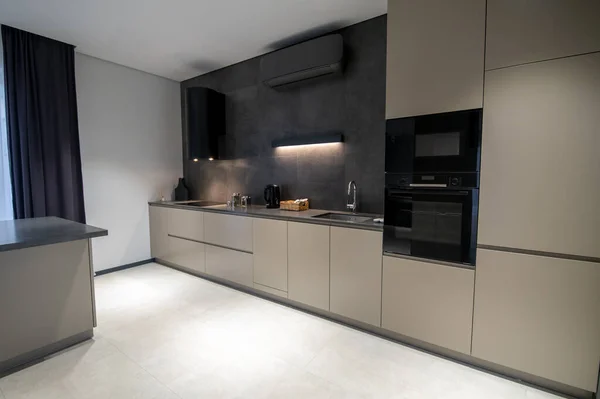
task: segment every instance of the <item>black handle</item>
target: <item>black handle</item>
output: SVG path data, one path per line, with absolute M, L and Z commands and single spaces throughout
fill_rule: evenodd
M 266 187 L 264 191 L 264 199 L 268 204 L 270 201 L 270 193 L 271 191 L 269 187 Z
M 389 196 L 404 195 L 431 195 L 454 196 L 465 196 L 469 195 L 469 191 L 461 191 L 439 190 L 409 190 L 387 189 Z

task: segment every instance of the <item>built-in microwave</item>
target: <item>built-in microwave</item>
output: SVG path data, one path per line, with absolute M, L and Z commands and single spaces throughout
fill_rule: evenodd
M 482 120 L 482 109 L 471 110 L 393 119 L 386 122 L 385 169 L 387 173 L 400 173 L 404 174 L 425 173 L 479 172 Z

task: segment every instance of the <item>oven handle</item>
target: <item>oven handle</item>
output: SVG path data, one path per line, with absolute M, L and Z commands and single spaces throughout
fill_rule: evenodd
M 416 188 L 447 188 L 447 184 L 443 184 L 427 183 L 417 184 L 419 183 L 412 183 L 408 186 Z
M 388 189 L 389 195 L 393 197 L 399 195 L 413 194 L 430 195 L 456 196 L 466 196 L 471 193 L 468 191 L 457 191 L 435 190 L 429 190 L 425 191 L 417 190 L 408 190 Z

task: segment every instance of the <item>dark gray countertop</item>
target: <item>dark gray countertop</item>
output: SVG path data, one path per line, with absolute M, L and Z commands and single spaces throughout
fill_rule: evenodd
M 106 230 L 74 222 L 56 217 L 43 217 L 38 218 L 4 221 L 0 221 L 0 252 L 39 246 L 86 239 L 108 235 L 108 231 Z
M 166 202 L 159 201 L 155 202 L 149 202 L 149 205 L 200 211 L 207 212 L 213 212 L 263 218 L 327 225 L 377 231 L 383 231 L 383 224 L 371 222 L 360 223 L 344 221 L 314 218 L 314 216 L 330 212 L 352 214 L 347 212 L 313 209 L 298 212 L 275 209 L 268 209 L 264 206 L 254 205 L 246 208 L 238 207 L 232 210 L 225 205 L 221 205 L 205 206 L 201 207 L 189 205 L 188 204 L 196 201 L 178 202 Z M 367 216 L 373 218 L 378 218 L 382 215 L 366 214 L 359 213 L 360 216 Z

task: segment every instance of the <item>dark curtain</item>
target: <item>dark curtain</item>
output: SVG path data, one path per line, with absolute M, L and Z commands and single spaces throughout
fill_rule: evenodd
M 4 54 L 6 102 L 14 214 L 17 219 L 48 216 L 56 216 L 75 221 L 85 223 L 85 216 L 78 126 L 74 64 L 74 47 L 70 45 L 3 25 L 2 36 Z

